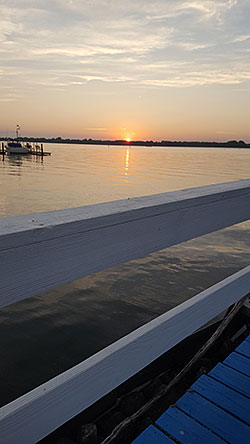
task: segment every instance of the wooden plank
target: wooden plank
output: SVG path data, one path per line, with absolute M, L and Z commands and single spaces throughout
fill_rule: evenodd
M 42 438 L 89 406 L 146 366 L 225 309 L 244 295 L 249 287 L 250 266 L 217 284 L 148 323 L 94 355 L 88 359 L 9 404 L 0 409 L 0 435 L 4 437 L 6 444 L 26 444 L 35 442 Z M 15 428 L 11 427 L 14 422 L 16 424 Z
M 193 188 L 170 192 L 98 204 L 66 209 L 4 218 L 0 219 L 0 235 L 4 237 L 4 243 L 0 245 L 0 250 L 25 245 L 27 241 L 34 242 L 54 238 L 56 232 L 59 238 L 63 233 L 70 234 L 75 234 L 79 232 L 81 228 L 98 228 L 104 225 L 104 221 L 108 221 L 110 217 L 116 216 L 116 222 L 131 221 L 135 219 L 135 213 L 143 219 L 151 214 L 160 215 L 164 209 L 166 212 L 184 209 L 205 203 L 213 203 L 222 201 L 229 198 L 237 198 L 249 196 L 250 179 Z M 63 232 L 55 231 L 48 232 L 48 228 L 52 229 L 56 227 L 59 229 L 63 227 Z M 65 225 L 67 225 L 67 230 L 65 230 Z
M 172 444 L 175 442 L 172 440 L 167 436 L 155 427 L 151 425 L 141 433 L 138 438 L 137 438 L 131 443 L 134 444 Z
M 239 443 L 239 438 L 241 443 L 250 443 L 250 430 L 249 426 L 240 421 L 228 413 L 213 404 L 196 393 L 194 392 L 187 392 L 176 404 L 177 407 L 203 425 L 231 444 Z
M 124 262 L 143 257 L 151 253 L 165 248 L 246 220 L 250 218 L 250 179 L 237 182 L 208 186 L 144 197 L 59 211 L 0 219 L 0 263 L 4 264 L 4 272 L 1 277 L 0 286 L 0 306 L 4 306 L 67 283 Z
M 234 352 L 224 360 L 223 363 L 228 366 L 244 374 L 249 377 L 250 377 L 250 359 L 249 359 L 243 355 L 242 355 L 238 353 Z M 249 380 L 249 385 L 250 383 L 250 378 Z
M 221 363 L 220 363 L 209 372 L 209 376 L 215 379 L 247 397 L 250 398 L 250 389 L 249 378 L 241 373 Z
M 185 414 L 181 411 L 174 407 L 170 407 L 156 422 L 156 424 L 176 439 L 179 443 L 184 444 L 188 444 L 192 443 L 199 444 L 221 444 L 225 442 L 210 431 L 205 428 L 194 420 Z
M 247 357 L 248 358 L 250 358 L 250 343 L 248 341 L 244 341 L 237 347 L 236 352 L 237 352 Z
M 250 334 L 246 339 L 245 337 L 245 341 L 246 341 L 250 343 Z
M 195 392 L 201 395 L 218 406 L 227 411 L 246 423 L 250 424 L 250 399 L 249 399 L 219 382 L 206 375 L 202 375 L 191 387 Z

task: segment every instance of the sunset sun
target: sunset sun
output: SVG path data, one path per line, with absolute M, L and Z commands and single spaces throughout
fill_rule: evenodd
M 129 142 L 127 143 L 131 142 L 131 138 L 126 138 L 126 140 L 125 138 L 126 142 Z

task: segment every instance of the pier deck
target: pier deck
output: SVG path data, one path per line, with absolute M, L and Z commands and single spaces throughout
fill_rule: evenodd
M 240 443 L 250 443 L 250 335 L 222 362 L 218 364 L 207 374 L 202 375 L 178 401 L 175 405 L 170 407 L 151 425 L 134 440 L 132 444 L 163 444 L 174 443 L 186 444 L 191 443 L 195 444 L 210 443 L 221 444 L 225 442 L 232 444 Z

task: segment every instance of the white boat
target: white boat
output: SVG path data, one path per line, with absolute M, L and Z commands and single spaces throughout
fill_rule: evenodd
M 8 154 L 28 154 L 30 151 L 30 149 L 28 145 L 24 146 L 21 142 L 17 141 L 8 141 L 6 145 L 5 146 L 5 150 L 6 150 Z
M 20 127 L 21 126 L 17 125 L 16 130 L 16 140 L 8 141 L 6 145 L 5 144 L 5 149 L 8 154 L 27 154 L 30 152 L 31 146 L 31 145 L 27 143 L 26 145 L 22 144 L 18 139 L 19 135 L 18 133 L 20 129 Z

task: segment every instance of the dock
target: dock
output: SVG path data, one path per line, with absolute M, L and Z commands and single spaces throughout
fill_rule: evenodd
M 0 219 L 0 263 L 5 265 L 0 282 L 0 306 L 3 307 L 34 296 L 38 294 L 127 261 L 144 257 L 154 252 L 250 219 L 250 179 L 207 186 L 63 210 L 4 218 Z M 182 342 L 246 297 L 250 290 L 250 265 L 154 319 L 80 363 L 6 405 L 0 408 L 0 437 L 3 444 L 35 444 L 46 437 L 117 389 Z M 238 411 L 229 410 L 229 404 L 222 408 L 217 404 L 225 395 L 213 389 L 215 382 L 225 386 L 224 391 L 233 390 L 249 402 L 249 395 L 230 386 L 230 372 L 237 375 L 237 380 L 250 380 L 245 373 L 248 345 L 249 337 L 229 360 L 219 363 L 208 376 L 191 386 L 189 391 L 169 410 L 166 405 L 163 415 L 156 419 L 149 433 L 156 433 L 167 442 L 176 442 L 172 432 L 164 429 L 169 413 L 175 418 L 181 415 L 187 420 L 179 434 L 179 443 L 186 432 L 186 425 L 193 421 L 193 427 L 203 427 L 203 433 L 208 437 L 208 430 L 214 441 L 199 438 L 191 444 L 210 442 L 226 442 L 213 428 L 208 414 L 202 413 L 200 402 L 213 410 L 213 418 L 219 418 L 228 433 L 226 441 L 233 435 L 232 426 L 227 426 L 225 415 L 229 415 L 236 428 L 240 444 L 250 442 L 245 420 Z M 202 395 L 205 383 L 206 391 L 211 385 L 209 399 Z M 230 406 L 238 404 L 230 399 Z M 248 441 L 243 441 L 240 436 L 246 436 Z M 162 443 L 152 438 L 151 443 Z M 214 402 L 213 393 L 219 398 Z M 231 367 L 237 362 L 237 369 Z M 222 366 L 226 373 L 221 374 Z
M 222 362 L 218 364 L 207 374 L 202 375 L 176 403 L 170 407 L 151 425 L 134 440 L 132 444 L 187 444 L 191 443 L 200 444 L 207 443 L 222 444 L 226 442 L 232 444 L 246 444 L 250 442 L 250 335 Z
M 51 154 L 51 152 L 47 152 L 43 150 L 43 144 L 40 145 L 40 146 L 32 148 L 28 154 L 29 155 L 39 156 L 41 157 L 46 156 L 50 156 Z

